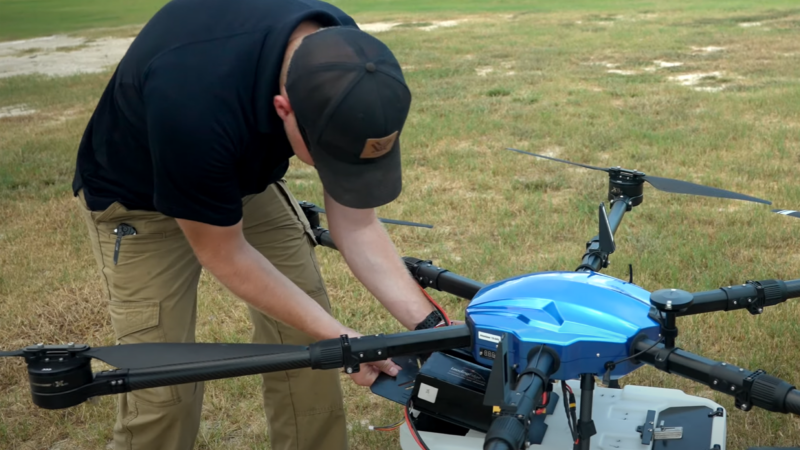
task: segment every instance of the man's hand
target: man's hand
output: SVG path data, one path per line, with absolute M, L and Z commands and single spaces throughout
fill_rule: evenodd
M 399 373 L 400 367 L 392 362 L 391 360 L 383 361 L 361 364 L 359 373 L 350 374 L 351 379 L 358 385 L 368 387 L 372 385 L 376 380 L 380 373 L 385 373 L 393 377 Z
M 371 386 L 382 372 L 395 378 L 401 369 L 402 370 L 400 366 L 396 364 L 390 358 L 386 360 L 360 364 L 360 371 L 349 375 L 354 382 L 358 385 L 367 387 Z M 351 330 L 347 333 L 350 338 L 359 337 L 363 335 L 359 333 Z
M 430 314 L 435 308 L 422 292 L 419 285 L 414 281 L 381 223 L 372 209 L 355 209 L 342 206 L 325 192 L 325 206 L 331 237 L 353 273 L 402 325 L 411 331 Z

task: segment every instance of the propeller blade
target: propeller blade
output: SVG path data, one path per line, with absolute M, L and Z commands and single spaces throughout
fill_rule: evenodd
M 771 201 L 753 197 L 725 190 L 672 179 L 647 175 L 633 171 L 636 176 L 648 182 L 657 189 L 667 192 L 682 194 L 687 194 L 711 197 L 742 200 L 772 205 Z M 612 169 L 597 167 L 532 153 L 512 148 L 507 148 L 507 150 L 564 163 L 586 168 L 596 170 L 612 173 Z
M 384 223 L 401 225 L 418 227 L 429 228 L 433 228 L 433 225 L 424 224 L 413 222 L 390 219 L 380 218 L 378 220 Z M 319 213 L 325 214 L 325 210 L 317 206 L 313 206 L 312 210 Z
M 197 363 L 294 352 L 308 350 L 306 346 L 271 344 L 234 344 L 212 343 L 144 343 L 90 348 L 85 354 L 120 369 L 140 369 L 171 365 Z
M 672 179 L 647 175 L 642 178 L 658 189 L 667 192 L 721 198 L 734 199 L 754 202 L 772 205 L 771 201 L 761 199 L 721 189 L 696 184 Z
M 775 209 L 771 211 L 778 214 L 779 214 L 797 218 L 800 218 L 800 212 L 791 210 L 783 210 Z
M 555 161 L 564 163 L 578 166 L 594 170 L 604 171 L 605 172 L 609 172 L 609 169 L 578 163 L 568 161 L 556 158 L 546 156 L 532 153 L 512 148 L 505 148 L 508 150 L 514 151 L 520 153 L 538 157 Z
M 9 352 L 5 351 L 0 351 L 0 357 L 20 357 L 24 355 L 24 354 L 22 350 L 17 350 Z
M 615 250 L 615 242 L 606 211 L 603 203 L 601 203 L 599 210 L 599 237 L 600 251 L 609 254 L 613 253 Z
M 433 226 L 431 225 L 405 221 L 390 219 L 379 218 L 380 221 L 384 223 L 410 226 L 428 228 L 433 228 Z

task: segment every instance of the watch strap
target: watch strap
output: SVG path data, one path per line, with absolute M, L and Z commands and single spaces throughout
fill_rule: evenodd
M 438 310 L 434 310 L 421 322 L 416 326 L 415 330 L 420 330 L 434 328 L 440 324 L 444 323 L 444 319 L 442 315 Z

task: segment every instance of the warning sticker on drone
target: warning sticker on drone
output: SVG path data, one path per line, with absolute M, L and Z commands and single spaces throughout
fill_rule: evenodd
M 478 339 L 487 341 L 495 343 L 499 343 L 501 341 L 501 337 L 500 336 L 479 331 L 478 334 Z

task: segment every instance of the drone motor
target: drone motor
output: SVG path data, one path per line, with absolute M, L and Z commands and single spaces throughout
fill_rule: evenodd
M 631 208 L 639 205 L 643 202 L 644 184 L 644 173 L 633 170 L 629 170 L 616 167 L 609 170 L 608 199 L 612 203 L 623 198 L 627 199 L 628 205 L 627 209 L 629 212 Z
M 94 377 L 91 366 L 91 358 L 86 357 L 80 353 L 87 350 L 89 346 L 69 344 L 65 346 L 46 346 L 42 344 L 26 348 L 23 352 L 27 363 L 33 404 L 46 409 L 61 409 L 68 408 L 84 403 L 88 399 L 83 393 L 81 388 L 91 383 Z

